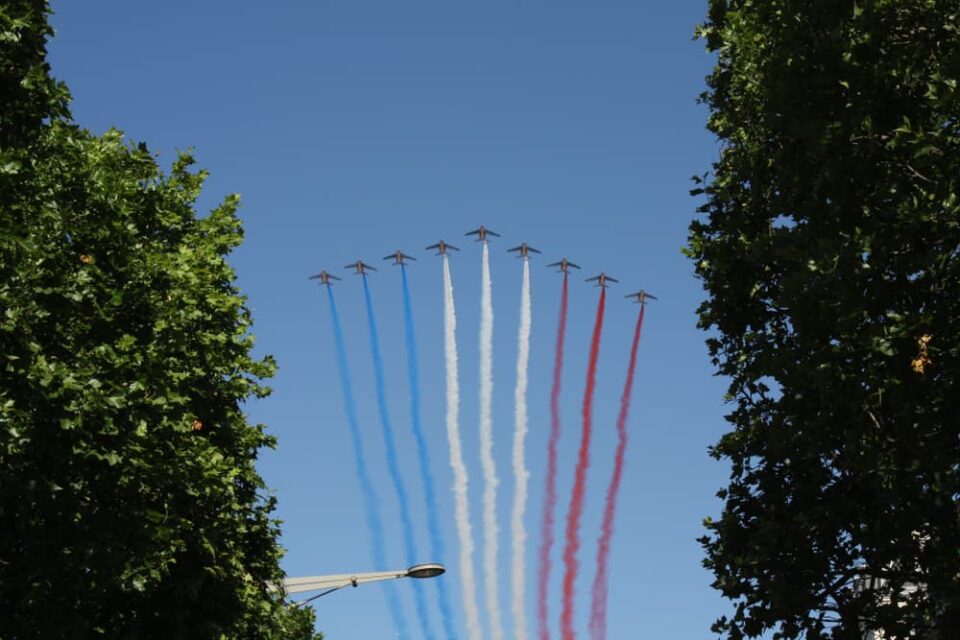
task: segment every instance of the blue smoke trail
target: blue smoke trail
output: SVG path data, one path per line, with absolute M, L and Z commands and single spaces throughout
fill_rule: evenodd
M 432 561 L 444 563 L 444 547 L 439 524 L 433 475 L 431 469 L 428 445 L 421 425 L 418 355 L 415 337 L 411 298 L 405 266 L 401 265 L 404 314 L 406 333 L 406 346 L 408 354 L 408 373 L 411 402 L 411 420 L 413 433 L 418 448 L 421 476 L 424 487 L 428 529 L 431 545 Z M 444 632 L 449 640 L 453 640 L 456 636 L 453 625 L 453 615 L 444 581 L 436 581 L 439 592 L 439 602 Z
M 412 565 L 420 561 L 418 557 L 408 496 L 404 485 L 398 462 L 392 425 L 389 418 L 386 399 L 383 364 L 380 352 L 377 326 L 367 279 L 364 275 L 363 282 L 375 377 L 377 401 L 387 457 L 388 471 L 394 486 L 400 512 L 404 543 L 408 565 Z M 426 602 L 422 586 L 414 583 L 413 588 L 417 613 L 424 634 L 428 640 L 433 640 L 434 636 L 430 628 Z
M 387 568 L 383 527 L 378 510 L 379 500 L 371 482 L 363 450 L 361 436 L 341 325 L 332 288 L 328 286 L 327 290 L 330 311 L 335 338 L 336 355 L 347 417 L 355 453 L 357 472 L 363 497 L 368 528 L 372 536 L 372 553 L 376 571 Z M 407 637 L 407 623 L 396 587 L 392 582 L 384 585 L 386 599 L 399 637 Z

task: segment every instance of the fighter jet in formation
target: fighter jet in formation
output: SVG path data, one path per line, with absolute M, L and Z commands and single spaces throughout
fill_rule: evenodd
M 359 260 L 354 263 L 349 264 L 344 267 L 346 269 L 354 269 L 354 275 L 368 275 L 367 271 L 377 271 L 377 269 L 365 263 L 361 260 Z
M 657 300 L 658 298 L 641 289 L 637 292 L 624 296 L 627 298 L 635 298 L 635 300 L 638 304 L 645 305 L 648 300 Z
M 607 287 L 607 283 L 615 283 L 619 281 L 602 272 L 597 276 L 585 280 L 588 282 L 596 281 L 598 287 Z
M 558 272 L 569 273 L 569 268 L 571 267 L 576 269 L 580 269 L 580 266 L 571 262 L 567 258 L 563 257 L 560 261 L 547 265 L 549 267 L 558 267 Z
M 391 263 L 395 266 L 400 265 L 404 265 L 406 260 L 416 261 L 416 258 L 405 254 L 399 249 L 395 253 L 385 256 L 383 260 L 392 260 L 395 262 Z
M 447 243 L 441 240 L 439 242 L 433 245 L 426 247 L 426 250 L 435 250 L 438 252 L 434 255 L 446 255 L 449 250 L 459 251 L 460 250 L 456 247 Z
M 488 242 L 488 236 L 500 237 L 500 234 L 488 229 L 481 225 L 479 228 L 468 232 L 464 235 L 469 236 L 475 235 L 477 236 L 476 240 L 482 242 Z
M 333 284 L 330 280 L 342 280 L 324 270 L 319 273 L 311 276 L 307 279 L 319 279 L 319 284 L 329 286 Z
M 523 242 L 519 246 L 509 249 L 508 248 L 508 252 L 519 252 L 518 258 L 529 258 L 531 252 L 539 254 L 541 251 L 530 246 Z

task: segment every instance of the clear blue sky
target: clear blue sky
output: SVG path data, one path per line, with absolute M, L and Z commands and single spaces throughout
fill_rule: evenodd
M 586 612 L 599 517 L 615 444 L 614 423 L 636 308 L 621 296 L 643 286 L 661 297 L 649 310 L 640 353 L 626 472 L 612 558 L 609 611 L 610 638 L 709 638 L 709 624 L 727 605 L 711 590 L 697 542 L 702 518 L 719 510 L 713 494 L 726 478 L 726 468 L 705 452 L 724 429 L 723 381 L 713 375 L 694 310 L 704 295 L 681 251 L 695 207 L 689 176 L 707 170 L 718 149 L 705 127 L 706 109 L 695 102 L 713 62 L 691 35 L 706 10 L 703 0 L 664 2 L 302 2 L 70 2 L 54 1 L 56 36 L 49 51 L 54 73 L 71 87 L 75 119 L 99 134 L 112 125 L 149 144 L 167 166 L 178 149 L 194 148 L 200 165 L 211 171 L 201 211 L 231 192 L 242 194 L 246 241 L 231 259 L 256 321 L 257 351 L 274 355 L 280 363 L 272 397 L 248 407 L 279 439 L 278 450 L 264 454 L 258 467 L 279 500 L 288 575 L 302 575 L 383 569 L 372 565 L 322 290 L 305 276 L 361 258 L 374 262 L 399 246 L 421 259 L 410 269 L 424 386 L 424 426 L 428 430 L 451 572 L 445 578 L 461 616 L 444 415 L 440 262 L 422 250 L 440 237 L 462 246 L 452 265 L 460 322 L 462 417 L 476 538 L 480 541 L 480 475 L 477 434 L 477 392 L 480 250 L 462 235 L 482 222 L 504 236 L 493 245 L 496 456 L 500 472 L 501 592 L 509 630 L 510 452 L 521 268 L 504 250 L 524 240 L 545 251 L 534 261 L 529 454 L 530 480 L 527 610 L 534 621 L 534 580 L 549 412 L 548 399 L 560 281 L 544 264 L 565 255 L 584 266 L 584 277 L 604 269 L 622 282 L 611 291 L 600 362 L 595 444 L 584 524 L 578 627 L 586 638 Z M 337 288 L 367 447 L 388 530 L 391 565 L 403 567 L 400 531 L 373 401 L 373 379 L 359 282 L 345 273 Z M 380 318 L 390 406 L 417 518 L 424 508 L 408 418 L 399 273 L 384 264 L 370 282 Z M 562 510 L 572 481 L 588 342 L 597 293 L 579 278 L 572 280 L 560 480 Z M 394 638 L 380 586 L 335 593 L 317 602 L 319 626 L 332 640 Z M 409 584 L 398 583 L 412 620 Z M 559 588 L 552 593 L 552 611 L 559 616 Z M 426 527 L 417 531 L 420 548 L 427 549 Z M 559 587 L 559 546 L 554 574 Z

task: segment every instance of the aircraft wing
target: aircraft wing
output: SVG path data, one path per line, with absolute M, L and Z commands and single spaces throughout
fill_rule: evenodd
M 475 235 L 479 235 L 480 231 L 480 229 L 475 229 L 477 230 L 470 231 L 465 234 L 467 236 Z
M 589 282 L 594 281 L 598 281 L 600 280 L 600 276 L 596 276 L 594 277 L 588 278 L 584 281 Z
M 539 254 L 541 253 L 541 251 L 537 249 L 530 247 L 528 247 L 528 251 Z
M 400 256 L 405 259 L 407 260 L 411 260 L 416 261 L 416 258 L 405 254 L 401 252 Z
M 393 259 L 398 255 L 396 254 L 390 254 L 388 255 L 383 257 L 382 260 L 388 260 Z
M 425 250 L 439 250 L 441 244 L 437 243 L 426 247 Z
M 572 267 L 578 269 L 582 268 L 580 266 L 570 262 L 568 262 L 567 265 L 568 267 Z
M 616 279 L 608 276 L 606 277 L 606 281 L 617 283 L 620 282 Z
M 506 250 L 509 252 L 515 252 L 520 251 L 523 249 L 522 245 Z
M 489 235 L 496 237 L 500 237 L 500 234 L 496 232 L 495 232 L 488 229 L 487 228 L 486 233 Z

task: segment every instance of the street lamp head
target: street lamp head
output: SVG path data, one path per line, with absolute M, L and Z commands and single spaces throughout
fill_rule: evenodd
M 443 574 L 446 570 L 442 564 L 436 563 L 421 563 L 410 567 L 407 571 L 406 576 L 408 577 L 420 579 L 425 578 L 432 578 Z

